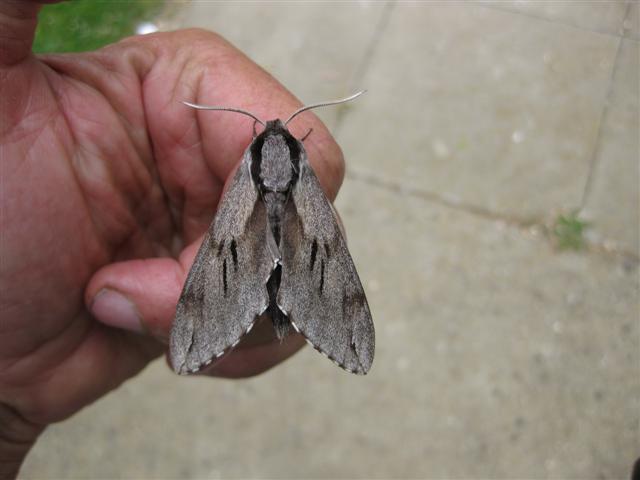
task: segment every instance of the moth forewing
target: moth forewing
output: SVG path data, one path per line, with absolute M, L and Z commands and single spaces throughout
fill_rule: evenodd
M 249 145 L 229 188 L 221 200 L 217 212 L 189 273 L 176 309 L 176 315 L 170 338 L 170 356 L 173 369 L 179 373 L 195 372 L 237 345 L 241 337 L 250 330 L 259 315 L 266 312 L 270 315 L 278 338 L 288 334 L 290 326 L 305 337 L 309 343 L 347 371 L 360 374 L 367 373 L 373 361 L 375 345 L 375 332 L 365 294 L 332 209 L 309 163 L 303 144 L 291 135 L 285 125 L 298 114 L 311 108 L 341 103 L 359 96 L 361 92 L 346 99 L 300 108 L 284 123 L 279 120 L 263 122 L 249 112 L 225 107 L 210 107 L 187 103 L 191 107 L 212 110 L 227 110 L 247 114 L 266 127 Z
M 292 201 L 287 213 L 281 246 L 283 271 L 278 298 L 284 310 L 288 312 L 290 320 L 312 345 L 346 370 L 354 373 L 367 374 L 373 360 L 375 336 L 371 315 L 363 288 L 330 204 L 323 191 L 302 149 L 299 180 L 292 191 Z
M 176 309 L 176 314 L 170 338 L 170 358 L 174 370 L 180 374 L 195 372 L 236 345 L 242 335 L 252 327 L 258 315 L 266 309 L 268 302 L 265 279 L 269 277 L 273 260 L 268 248 L 266 211 L 251 180 L 249 168 L 251 155 L 247 151 L 230 185 L 220 202 L 216 215 L 203 241 L 189 273 Z

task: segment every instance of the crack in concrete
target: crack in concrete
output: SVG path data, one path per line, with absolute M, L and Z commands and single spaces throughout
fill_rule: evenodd
M 596 138 L 589 165 L 589 169 L 578 210 L 583 211 L 587 203 L 588 198 L 592 190 L 597 168 L 599 163 L 598 159 L 602 146 L 603 126 L 610 108 L 610 103 L 613 95 L 613 91 L 615 83 L 616 75 L 620 67 L 620 56 L 624 37 L 620 37 L 617 45 L 610 77 L 604 103 L 598 122 Z M 631 6 L 629 3 L 623 20 L 623 24 L 631 14 Z
M 554 219 L 548 220 L 537 218 L 519 218 L 498 213 L 480 206 L 448 199 L 440 194 L 415 187 L 405 185 L 399 181 L 386 179 L 369 172 L 347 168 L 346 177 L 359 182 L 395 193 L 416 198 L 432 203 L 476 216 L 494 222 L 500 222 L 523 231 L 529 234 L 536 235 L 546 238 L 549 242 L 554 243 Z M 585 246 L 582 251 L 590 253 L 601 254 L 608 257 L 622 257 L 625 265 L 629 268 L 637 268 L 640 263 L 640 256 L 634 252 L 614 245 L 606 239 L 598 242 L 586 239 Z
M 617 33 L 604 29 L 597 29 L 580 26 L 565 20 L 546 17 L 545 16 L 511 9 L 494 5 L 479 4 L 479 7 L 525 17 L 530 19 L 553 24 L 586 32 L 612 37 L 622 38 L 624 35 L 624 30 L 622 25 Z M 629 10 L 626 11 L 624 19 L 626 20 Z M 628 10 L 630 8 L 631 3 L 627 3 Z
M 390 0 L 385 3 L 381 15 L 365 50 L 351 79 L 348 83 L 348 92 L 354 92 L 367 87 L 362 85 L 363 80 L 385 32 L 389 23 L 391 15 L 396 3 L 395 0 Z M 335 138 L 337 138 L 346 112 L 348 111 L 348 106 L 345 105 L 346 108 L 341 108 L 338 110 L 332 130 Z

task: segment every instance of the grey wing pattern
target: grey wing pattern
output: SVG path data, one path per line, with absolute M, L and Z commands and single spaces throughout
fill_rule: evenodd
M 250 152 L 247 150 L 228 190 L 221 200 L 214 220 L 205 236 L 186 281 L 176 309 L 176 314 L 170 337 L 170 358 L 173 369 L 182 374 L 196 371 L 236 345 L 242 335 L 252 328 L 257 316 L 267 308 L 268 298 L 266 283 L 272 269 L 274 260 L 268 250 L 266 237 L 267 219 L 265 208 L 252 181 L 250 173 Z
M 332 209 L 302 149 L 300 164 L 300 176 L 292 192 L 292 200 L 287 205 L 281 245 L 282 261 L 282 278 L 277 302 L 287 314 L 292 324 L 315 348 L 329 357 L 347 371 L 360 374 L 367 373 L 373 361 L 375 344 L 375 333 L 368 304 L 358 275 L 334 216 Z

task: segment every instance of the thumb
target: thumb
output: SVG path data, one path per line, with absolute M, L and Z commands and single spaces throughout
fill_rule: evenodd
M 138 332 L 147 332 L 162 339 L 168 338 L 177 303 L 186 274 L 185 270 L 178 261 L 168 258 L 155 258 L 151 259 L 125 261 L 108 265 L 99 270 L 90 281 L 85 293 L 85 301 L 88 308 L 97 320 L 110 326 Z
M 140 332 L 147 332 L 159 339 L 168 339 L 178 300 L 189 268 L 192 263 L 202 239 L 186 247 L 178 260 L 163 258 L 126 261 L 107 265 L 94 274 L 87 287 L 85 294 L 85 304 L 99 322 L 115 327 Z M 212 365 L 208 373 L 215 376 L 234 378 L 253 376 L 265 371 L 288 358 L 305 345 L 305 340 L 300 334 L 290 335 L 283 342 L 277 339 L 270 322 L 263 321 L 258 323 L 233 351 Z

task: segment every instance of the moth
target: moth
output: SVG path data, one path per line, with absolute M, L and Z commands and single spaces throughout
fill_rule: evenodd
M 279 119 L 264 122 L 251 113 L 240 109 L 184 103 L 196 109 L 232 111 L 250 116 L 264 127 L 263 132 L 254 135 L 226 192 L 221 199 L 214 219 L 204 238 L 185 283 L 177 307 L 170 338 L 170 358 L 173 369 L 180 374 L 196 372 L 235 347 L 243 336 L 251 330 L 259 316 L 265 313 L 270 317 L 277 337 L 282 340 L 292 329 L 304 336 L 308 343 L 350 373 L 367 374 L 374 358 L 375 334 L 370 311 L 363 288 L 330 204 L 309 162 L 303 143 L 289 132 L 286 125 L 300 113 L 311 109 L 350 101 L 365 92 L 359 92 L 344 99 L 310 105 L 298 109 L 284 122 Z

